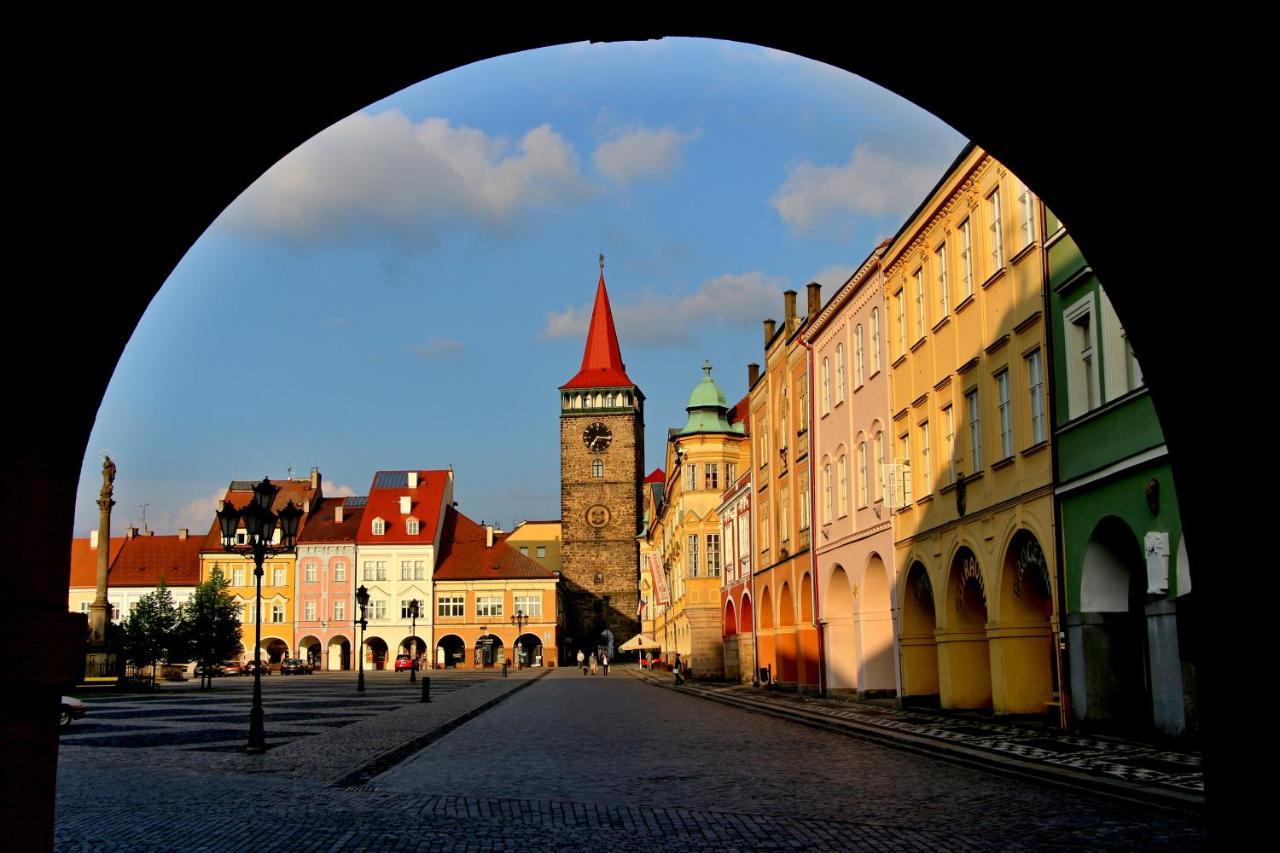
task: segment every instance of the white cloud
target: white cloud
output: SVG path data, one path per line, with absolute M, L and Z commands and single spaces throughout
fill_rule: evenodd
M 806 159 L 787 168 L 788 177 L 775 193 L 770 202 L 782 218 L 798 232 L 810 231 L 823 223 L 846 214 L 907 215 L 930 189 L 941 173 L 941 167 L 906 162 L 859 144 L 852 153 L 846 164 L 820 167 Z
M 356 113 L 325 130 L 275 164 L 225 211 L 226 225 L 240 231 L 306 240 L 380 234 L 434 242 L 438 228 L 459 220 L 500 228 L 526 210 L 589 196 L 597 191 L 581 176 L 576 149 L 547 124 L 532 128 L 516 142 L 472 128 L 452 125 L 448 119 L 430 117 L 416 124 L 397 109 L 374 114 Z
M 339 485 L 330 480 L 322 480 L 322 493 L 327 498 L 352 496 L 356 495 L 355 489 L 348 485 Z
M 222 486 L 206 496 L 193 500 L 174 511 L 161 511 L 148 518 L 148 525 L 160 535 L 172 534 L 183 528 L 187 528 L 192 536 L 203 537 L 208 533 L 215 521 L 215 514 L 226 494 L 226 487 Z M 148 507 L 149 515 L 154 507 Z
M 709 325 L 744 327 L 781 314 L 785 279 L 753 271 L 740 274 L 726 274 L 707 281 L 690 294 L 644 294 L 636 302 L 613 302 L 612 309 L 619 336 L 628 342 L 643 346 L 662 346 L 688 343 Z M 549 313 L 539 337 L 546 339 L 585 337 L 591 314 L 591 304 L 584 304 Z
M 625 186 L 637 178 L 669 176 L 675 168 L 683 163 L 683 146 L 701 136 L 701 130 L 685 133 L 681 133 L 669 127 L 658 129 L 640 127 L 624 132 L 598 146 L 594 154 L 594 161 L 597 168 L 619 185 Z
M 452 337 L 434 337 L 423 343 L 414 345 L 411 350 L 424 357 L 431 359 L 443 357 L 460 353 L 464 347 L 461 341 Z

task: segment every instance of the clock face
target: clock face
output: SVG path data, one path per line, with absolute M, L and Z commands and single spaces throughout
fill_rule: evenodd
M 603 423 L 597 422 L 584 429 L 583 440 L 587 448 L 594 452 L 602 452 L 607 449 L 611 441 L 611 431 Z

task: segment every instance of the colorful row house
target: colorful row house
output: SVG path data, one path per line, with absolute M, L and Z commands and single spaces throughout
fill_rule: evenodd
M 157 535 L 130 528 L 124 537 L 112 537 L 108 557 L 108 600 L 111 605 L 111 620 L 117 622 L 128 618 L 139 599 L 154 591 L 161 581 L 165 583 L 176 605 L 180 606 L 189 600 L 200 580 L 200 550 L 203 539 L 190 536 L 187 529 L 180 530 L 176 535 Z M 99 540 L 98 531 L 92 531 L 89 537 L 72 539 L 70 585 L 68 606 L 71 611 L 86 614 L 96 595 L 96 580 Z

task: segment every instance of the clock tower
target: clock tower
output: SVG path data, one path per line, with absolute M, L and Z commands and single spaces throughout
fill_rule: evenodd
M 588 655 L 611 642 L 614 649 L 638 632 L 638 543 L 643 467 L 643 394 L 625 372 L 603 275 L 604 256 L 580 371 L 560 388 L 561 510 L 561 586 L 564 594 L 566 642 L 561 646 L 567 663 L 582 649 Z

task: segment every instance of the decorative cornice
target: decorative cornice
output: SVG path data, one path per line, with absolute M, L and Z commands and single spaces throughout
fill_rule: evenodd
M 963 375 L 978 365 L 979 361 L 978 357 L 975 356 L 959 366 L 956 370 L 956 375 Z
M 959 183 L 935 209 L 933 213 L 916 229 L 910 241 L 905 244 L 891 257 L 885 259 L 884 269 L 886 278 L 892 277 L 897 272 L 905 257 L 910 257 L 921 245 L 926 244 L 928 236 L 949 216 L 962 200 L 968 201 L 969 210 L 977 207 L 978 186 L 994 161 L 989 154 L 982 152 L 963 179 Z
M 1010 337 L 1010 333 L 1006 333 L 996 339 L 983 350 L 987 355 L 991 355 L 1005 346 L 1009 343 Z
M 914 400 L 912 401 L 911 408 L 917 408 L 923 405 L 927 401 L 928 395 L 927 390 Z
M 1013 331 L 1018 334 L 1021 334 L 1041 319 L 1043 311 L 1037 309 L 1026 318 L 1013 327 Z
M 937 383 L 933 387 L 934 390 L 939 392 L 950 385 L 952 381 L 952 374 L 947 374 Z

